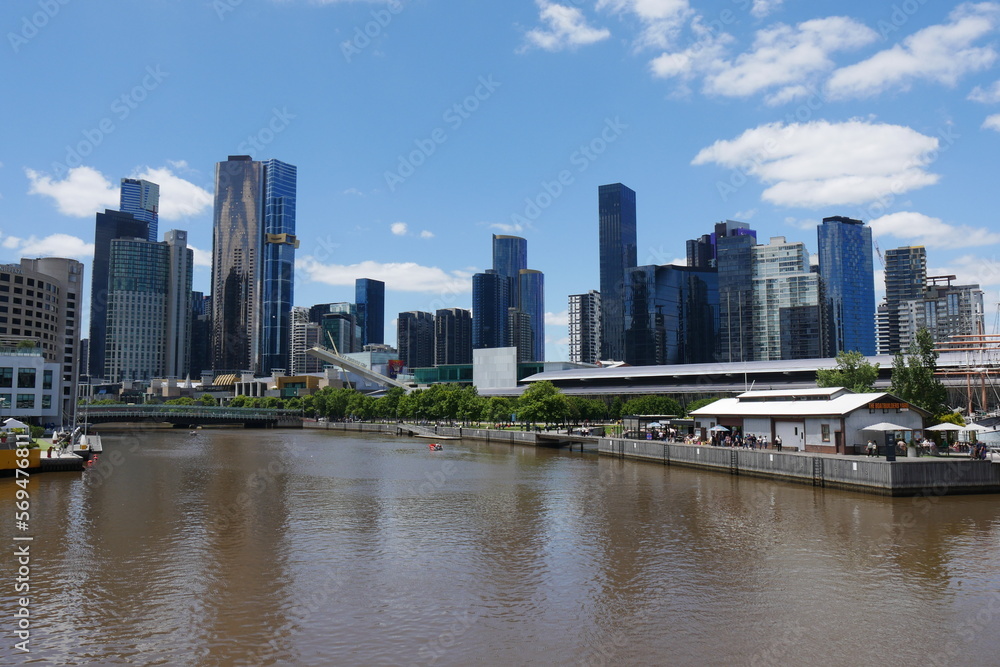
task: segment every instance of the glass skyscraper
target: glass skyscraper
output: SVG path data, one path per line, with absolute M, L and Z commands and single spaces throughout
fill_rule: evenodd
M 818 227 L 819 271 L 823 282 L 824 296 L 826 303 L 829 338 L 828 356 L 834 356 L 841 351 L 857 351 L 865 355 L 874 355 L 876 350 L 874 282 L 871 229 L 861 221 L 841 216 L 826 217 Z
M 356 280 L 356 300 L 359 322 L 362 332 L 362 346 L 370 344 L 384 344 L 384 322 L 385 282 L 373 279 L 361 278 Z
M 509 301 L 508 306 L 518 308 L 520 303 L 519 290 L 519 275 L 520 271 L 527 268 L 527 247 L 526 240 L 521 237 L 506 235 L 492 235 L 493 270 L 507 278 L 509 283 Z
M 927 285 L 926 249 L 922 246 L 909 246 L 886 250 L 884 271 L 886 311 L 886 344 L 883 353 L 892 354 L 905 350 L 908 344 L 903 342 L 901 336 L 901 317 L 900 308 L 905 302 L 922 299 Z
M 400 360 L 410 369 L 433 366 L 435 353 L 434 346 L 434 316 L 430 313 L 422 311 L 409 311 L 399 313 L 397 321 L 397 346 Z
M 457 308 L 438 309 L 435 314 L 435 331 L 434 335 L 435 347 L 434 365 L 455 364 L 472 364 L 472 313 L 468 310 Z
M 509 282 L 506 277 L 491 269 L 473 276 L 473 320 L 472 343 L 473 349 L 506 347 L 507 343 L 507 330 L 509 290 Z
M 545 361 L 545 335 L 544 274 L 540 271 L 529 269 L 521 269 L 519 273 L 519 310 L 528 316 L 532 339 L 530 361 Z
M 569 358 L 571 362 L 594 364 L 600 359 L 600 293 L 595 290 L 591 290 L 585 294 L 570 295 L 568 312 L 569 320 Z
M 120 211 L 130 213 L 137 219 L 148 223 L 148 240 L 154 242 L 158 240 L 158 219 L 159 185 L 142 179 L 122 178 L 120 189 Z
M 291 311 L 294 293 L 294 252 L 299 244 L 295 235 L 296 215 L 296 167 L 272 158 L 264 163 L 264 226 L 261 305 L 262 315 L 261 345 L 259 371 L 266 374 L 275 369 L 283 369 L 287 371 L 290 365 Z
M 602 342 L 601 358 L 605 360 L 623 360 L 625 351 L 624 284 L 626 271 L 637 265 L 636 208 L 636 193 L 620 183 L 599 186 L 598 194 L 599 214 L 599 242 Z

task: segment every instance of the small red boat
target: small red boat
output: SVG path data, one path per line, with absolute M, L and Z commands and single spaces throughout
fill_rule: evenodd
M 429 446 L 430 451 L 441 451 L 443 448 L 441 444 L 437 443 L 430 443 Z

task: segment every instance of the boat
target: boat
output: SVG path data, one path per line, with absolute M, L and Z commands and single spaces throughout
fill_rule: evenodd
M 431 443 L 428 445 L 430 451 L 441 451 L 443 448 L 441 444 L 437 443 Z

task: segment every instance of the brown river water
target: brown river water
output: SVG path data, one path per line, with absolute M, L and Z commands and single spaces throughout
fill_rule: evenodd
M 43 473 L 30 478 L 30 525 L 25 532 L 15 527 L 16 480 L 0 478 L 0 537 L 3 541 L 0 664 L 275 665 L 1000 665 L 1000 496 L 895 499 L 532 447 L 453 441 L 432 453 L 424 440 L 285 430 L 203 430 L 196 435 L 164 431 L 104 434 L 104 455 L 85 473 Z M 18 548 L 30 545 L 29 592 L 18 591 Z M 28 644 L 15 634 L 28 608 Z

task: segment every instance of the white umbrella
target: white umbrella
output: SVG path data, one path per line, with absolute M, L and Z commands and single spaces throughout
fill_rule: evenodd
M 729 429 L 721 425 L 716 425 L 716 426 L 709 428 L 708 431 L 717 432 L 727 432 L 730 430 Z
M 3 430 L 22 429 L 29 428 L 26 424 L 12 417 L 7 419 L 3 423 Z
M 986 427 L 976 424 L 968 424 L 960 429 L 966 431 L 970 431 L 981 432 L 991 430 L 990 428 Z
M 965 427 L 956 424 L 950 423 L 944 423 L 926 428 L 925 431 L 958 431 L 965 430 Z
M 645 426 L 649 427 L 658 428 L 656 427 L 661 427 L 661 424 L 658 422 L 651 422 L 653 423 L 649 423 Z
M 881 422 L 861 429 L 864 431 L 879 431 L 883 432 L 902 431 L 912 431 L 913 429 L 903 426 L 886 422 Z

